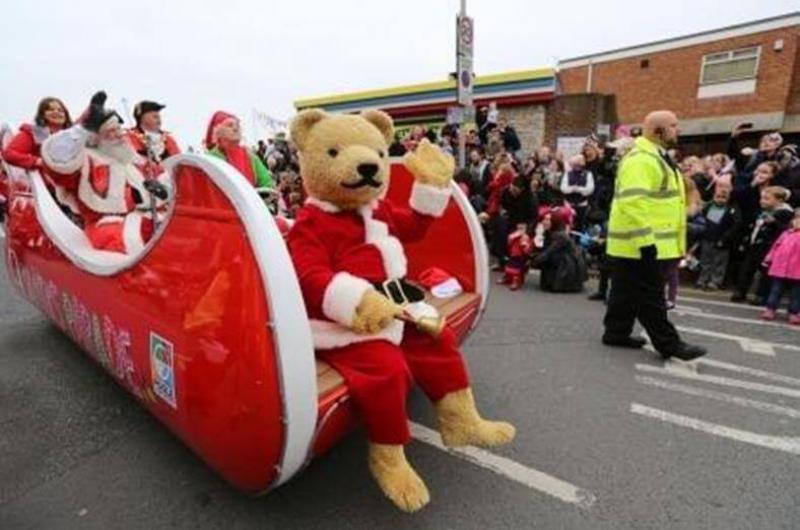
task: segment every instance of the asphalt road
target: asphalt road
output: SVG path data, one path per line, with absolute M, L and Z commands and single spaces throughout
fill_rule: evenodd
M 652 353 L 609 349 L 599 344 L 603 306 L 580 295 L 550 295 L 539 292 L 531 280 L 523 292 L 494 289 L 485 319 L 465 347 L 479 404 L 487 416 L 502 416 L 516 422 L 519 436 L 512 446 L 492 452 L 503 459 L 490 470 L 483 453 L 471 461 L 417 441 L 409 446 L 409 456 L 431 489 L 433 502 L 418 515 L 404 515 L 383 499 L 367 474 L 363 433 L 356 432 L 282 488 L 262 498 L 248 498 L 227 485 L 131 399 L 63 335 L 10 291 L 3 269 L 0 273 L 0 529 L 47 528 L 227 528 L 337 528 L 482 529 L 489 528 L 622 529 L 626 528 L 745 529 L 798 528 L 800 516 L 800 330 L 759 324 L 754 310 L 686 300 L 674 322 L 696 330 L 685 337 L 710 347 L 713 365 L 699 365 L 698 375 L 665 367 Z M 416 393 L 411 400 L 412 417 L 422 426 L 434 426 L 429 405 Z M 553 478 L 581 492 L 578 503 L 553 495 Z

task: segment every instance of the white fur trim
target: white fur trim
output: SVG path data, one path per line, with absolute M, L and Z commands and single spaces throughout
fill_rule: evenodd
M 364 221 L 366 242 L 373 245 L 377 248 L 381 255 L 384 268 L 387 278 L 401 278 L 407 275 L 407 260 L 401 242 L 395 237 L 390 235 L 387 224 L 372 217 L 372 208 L 369 206 L 362 208 L 360 212 Z
M 89 149 L 89 155 L 93 167 L 108 166 L 109 170 L 109 183 L 105 198 L 94 191 L 91 181 L 90 164 L 85 164 L 81 173 L 78 189 L 78 196 L 82 203 L 92 210 L 99 213 L 114 214 L 126 213 L 129 209 L 125 198 L 128 185 L 137 190 L 142 198 L 148 198 L 149 194 L 143 185 L 144 177 L 139 169 L 132 163 L 122 163 L 104 155 L 95 149 Z
M 89 133 L 81 127 L 73 127 L 48 136 L 41 146 L 41 156 L 45 166 L 58 173 L 67 175 L 74 173 L 83 167 L 86 157 L 86 143 Z
M 322 311 L 325 316 L 334 321 L 347 327 L 351 326 L 357 308 L 365 292 L 373 288 L 369 282 L 345 272 L 341 272 L 336 274 L 328 285 L 323 296 Z
M 131 255 L 135 255 L 143 251 L 145 243 L 141 236 L 142 214 L 138 212 L 133 212 L 124 217 L 123 232 L 123 242 L 127 254 Z
M 308 197 L 305 202 L 305 204 L 315 206 L 327 213 L 337 213 L 341 211 L 341 208 L 332 203 L 325 201 L 312 197 Z
M 440 188 L 426 184 L 422 184 L 415 182 L 412 187 L 412 191 L 409 201 L 411 208 L 422 214 L 438 217 L 442 216 L 449 202 L 452 193 L 450 187 Z
M 338 348 L 361 342 L 376 340 L 385 340 L 398 346 L 402 342 L 405 326 L 404 322 L 396 320 L 378 333 L 365 335 L 356 333 L 349 329 L 334 322 L 310 319 L 313 340 L 315 349 L 327 349 Z M 424 302 L 417 302 L 404 307 L 405 311 L 415 318 L 426 316 L 433 317 L 438 316 L 437 310 L 432 306 Z
M 404 327 L 403 321 L 394 321 L 381 331 L 375 334 L 358 334 L 349 329 L 334 322 L 320 320 L 310 319 L 313 340 L 315 349 L 329 349 L 343 347 L 348 345 L 367 341 L 378 340 L 385 340 L 393 344 L 398 345 L 402 342 Z

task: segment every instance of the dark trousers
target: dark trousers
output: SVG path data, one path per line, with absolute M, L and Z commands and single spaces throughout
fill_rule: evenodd
M 750 289 L 756 274 L 762 267 L 762 263 L 768 252 L 769 248 L 764 249 L 751 247 L 745 255 L 739 269 L 735 293 L 743 297 L 747 295 Z M 757 284 L 756 293 L 757 299 L 764 301 L 768 293 L 769 283 L 766 274 L 762 274 L 761 278 Z
M 701 271 L 697 283 L 702 286 L 713 284 L 714 286 L 719 287 L 723 285 L 728 264 L 730 252 L 727 248 L 718 248 L 713 241 L 704 240 L 701 245 L 701 252 L 700 257 Z
M 507 258 L 508 238 L 511 228 L 508 217 L 501 215 L 497 215 L 490 220 L 491 225 L 491 239 L 490 250 L 492 254 L 497 258 L 500 265 L 504 266 L 506 262 Z
M 664 295 L 664 280 L 658 262 L 619 258 L 614 260 L 611 278 L 611 286 L 604 323 L 606 338 L 625 338 L 632 334 L 635 321 L 637 318 L 648 334 L 656 350 L 663 354 L 669 354 L 675 351 L 682 342 L 675 328 L 668 319 Z
M 789 292 L 789 306 L 788 310 L 789 314 L 800 314 L 800 280 L 796 280 L 781 278 L 771 278 L 771 286 L 768 299 L 765 306 L 775 311 L 779 308 L 781 299 L 785 292 Z

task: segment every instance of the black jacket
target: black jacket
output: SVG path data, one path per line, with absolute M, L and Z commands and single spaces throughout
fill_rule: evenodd
M 537 202 L 529 189 L 524 189 L 518 196 L 514 196 L 508 187 L 502 192 L 501 199 L 501 205 L 503 210 L 505 210 L 508 216 L 509 222 L 512 227 L 519 223 L 524 223 L 528 224 L 532 222 L 538 206 Z
M 766 254 L 780 235 L 787 229 L 793 218 L 793 211 L 789 205 L 785 205 L 772 212 L 761 212 L 748 226 L 741 243 L 741 248 L 750 252 L 757 252 Z
M 703 208 L 702 215 L 705 220 L 705 228 L 702 239 L 708 241 L 715 243 L 722 248 L 728 247 L 733 243 L 740 228 L 741 218 L 740 212 L 738 208 L 729 204 L 725 206 L 725 212 L 718 223 L 713 222 L 708 218 L 708 214 L 714 203 L 709 203 Z
M 521 143 L 515 129 L 508 124 L 502 132 L 503 143 L 506 150 L 511 153 L 515 153 L 521 149 Z
M 534 260 L 534 267 L 540 268 L 540 286 L 543 291 L 554 292 L 579 292 L 583 290 L 584 284 L 588 277 L 586 264 L 581 251 L 566 232 L 554 232 L 543 250 Z

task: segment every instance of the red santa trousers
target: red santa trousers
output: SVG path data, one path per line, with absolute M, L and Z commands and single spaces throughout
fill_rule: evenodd
M 141 250 L 153 234 L 153 224 L 151 219 L 143 216 L 136 211 L 124 216 L 107 215 L 85 225 L 84 230 L 93 247 L 102 250 L 133 254 Z
M 352 344 L 341 348 L 317 351 L 317 356 L 327 362 L 343 376 L 349 389 L 354 405 L 366 427 L 369 440 L 374 443 L 387 444 L 405 444 L 411 441 L 406 406 L 407 396 L 412 384 L 416 381 L 432 402 L 437 402 L 450 393 L 470 386 L 466 367 L 452 331 L 446 328 L 439 338 L 434 338 L 406 325 L 402 343 L 398 346 L 384 340 L 375 340 Z

